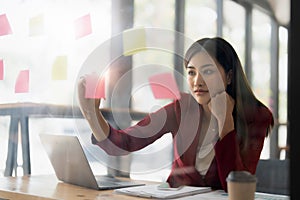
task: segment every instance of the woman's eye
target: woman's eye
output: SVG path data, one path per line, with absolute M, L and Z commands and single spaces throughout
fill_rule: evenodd
M 203 70 L 202 73 L 204 75 L 209 75 L 213 73 L 214 71 L 210 69 L 205 69 L 207 70 Z
M 196 74 L 195 72 L 191 70 L 192 71 L 188 71 L 188 75 L 192 76 Z

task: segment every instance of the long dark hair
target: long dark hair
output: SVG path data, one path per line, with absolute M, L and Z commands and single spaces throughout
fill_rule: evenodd
M 263 103 L 256 98 L 251 88 L 243 70 L 241 63 L 236 52 L 229 42 L 219 37 L 215 37 L 213 38 L 204 38 L 197 41 L 190 46 L 185 55 L 184 65 L 187 66 L 191 58 L 197 53 L 201 51 L 205 51 L 207 53 L 224 68 L 226 74 L 230 71 L 232 72 L 232 76 L 231 83 L 227 86 L 226 91 L 235 101 L 235 107 L 233 112 L 233 116 L 235 121 L 235 126 L 237 133 L 240 138 L 242 142 L 242 146 L 246 148 L 248 135 L 248 130 L 247 119 L 249 119 L 249 111 L 253 111 L 258 106 L 262 106 L 266 107 Z M 266 135 L 267 136 L 270 130 L 274 123 L 272 118 L 272 122 L 270 126 L 269 130 Z

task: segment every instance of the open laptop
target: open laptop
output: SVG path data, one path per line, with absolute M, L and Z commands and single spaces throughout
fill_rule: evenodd
M 54 170 L 56 175 L 58 179 L 64 182 L 85 187 L 99 190 L 110 189 L 122 188 L 126 187 L 144 185 L 144 184 L 133 181 L 129 181 L 121 180 L 112 176 L 108 175 L 96 176 L 94 175 L 86 156 L 83 149 L 77 136 L 73 135 L 66 135 L 44 134 L 40 134 L 41 141 L 44 146 Z

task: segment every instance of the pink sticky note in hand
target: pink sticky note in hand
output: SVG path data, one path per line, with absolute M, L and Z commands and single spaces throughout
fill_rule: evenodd
M 90 14 L 85 15 L 75 20 L 74 24 L 75 32 L 75 38 L 78 39 L 87 35 L 91 34 L 92 32 L 92 28 Z
M 12 31 L 8 20 L 6 16 L 6 14 L 2 14 L 1 16 L 0 14 L 0 36 L 11 34 L 12 34 Z
M 2 58 L 0 61 L 0 80 L 3 80 L 4 78 L 4 66 Z
M 16 80 L 15 87 L 15 93 L 27 93 L 29 90 L 29 70 L 23 70 L 21 71 L 20 71 L 18 76 Z
M 155 98 L 158 99 L 179 99 L 180 97 L 180 93 L 175 80 L 172 74 L 170 73 L 162 73 L 164 74 L 160 74 L 152 76 L 149 78 L 149 82 L 153 93 Z
M 86 78 L 85 94 L 85 98 L 89 98 L 93 99 L 104 98 L 104 99 L 106 98 L 105 93 L 105 77 L 101 77 L 96 75 L 97 74 L 91 74 L 93 75 L 88 75 Z

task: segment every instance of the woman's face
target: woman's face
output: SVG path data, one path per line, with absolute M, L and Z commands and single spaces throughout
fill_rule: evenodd
M 227 84 L 230 84 L 231 77 L 226 74 L 222 66 L 205 52 L 199 52 L 194 55 L 191 59 L 187 66 L 187 77 L 188 83 L 191 93 L 197 102 L 202 105 L 205 105 L 209 103 L 211 98 L 217 94 L 222 92 L 226 90 Z

